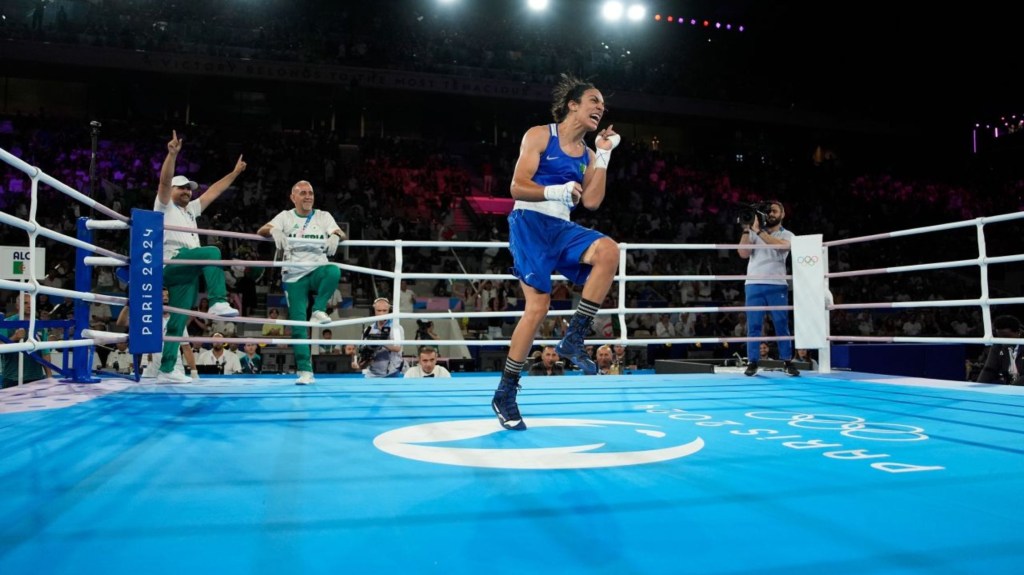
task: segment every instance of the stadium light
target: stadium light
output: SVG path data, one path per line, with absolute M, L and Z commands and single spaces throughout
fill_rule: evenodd
M 622 18 L 624 11 L 624 7 L 622 3 L 615 0 L 612 0 L 605 2 L 602 8 L 602 15 L 606 21 L 617 21 Z
M 533 11 L 541 11 L 546 10 L 549 4 L 549 0 L 527 0 L 527 6 Z
M 638 4 L 633 4 L 628 7 L 627 13 L 627 18 L 631 21 L 637 22 L 643 20 L 646 14 L 646 9 L 644 5 Z

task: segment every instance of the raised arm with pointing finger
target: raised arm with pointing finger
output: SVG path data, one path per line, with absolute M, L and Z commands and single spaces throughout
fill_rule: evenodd
M 223 193 L 247 167 L 240 155 L 233 170 L 212 185 L 196 199 L 191 198 L 199 185 L 184 175 L 174 175 L 177 158 L 182 149 L 184 140 L 175 131 L 167 145 L 168 153 L 162 165 L 154 210 L 164 213 L 164 225 L 197 229 L 197 219 L 209 205 Z M 204 278 L 210 306 L 209 313 L 226 317 L 238 316 L 238 311 L 227 303 L 227 292 L 223 268 L 213 265 L 198 266 L 167 264 L 164 270 L 164 286 L 169 292 L 169 305 L 186 309 L 194 305 L 200 289 L 199 276 Z M 201 246 L 197 233 L 166 230 L 164 242 L 164 259 L 195 260 L 222 260 L 221 251 L 215 246 Z M 184 383 L 192 380 L 174 370 L 179 343 L 167 342 L 164 347 L 157 383 Z M 172 314 L 168 320 L 167 333 L 178 334 L 183 332 L 188 317 L 180 314 Z

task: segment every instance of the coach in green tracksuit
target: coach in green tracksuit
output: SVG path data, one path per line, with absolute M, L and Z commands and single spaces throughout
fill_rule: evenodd
M 337 287 L 340 277 L 340 268 L 329 263 L 328 256 L 335 256 L 339 241 L 344 240 L 344 234 L 330 213 L 314 209 L 314 192 L 311 184 L 303 179 L 292 186 L 290 198 L 295 207 L 281 212 L 256 232 L 263 237 L 273 237 L 283 261 L 307 264 L 324 264 L 319 266 L 307 265 L 282 268 L 282 281 L 288 304 L 288 316 L 290 320 L 326 323 L 332 321 L 326 312 L 328 301 Z M 314 382 L 310 345 L 297 343 L 294 347 L 298 377 L 296 385 L 307 385 Z M 293 339 L 306 339 L 308 332 L 307 327 L 292 327 Z M 314 294 L 314 300 L 312 314 L 307 318 L 307 305 L 310 292 Z M 323 244 L 292 241 L 300 239 L 322 239 L 327 241 Z

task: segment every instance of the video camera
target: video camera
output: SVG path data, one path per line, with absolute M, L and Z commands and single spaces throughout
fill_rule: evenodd
M 366 363 L 371 361 L 375 355 L 379 352 L 382 347 L 381 345 L 363 344 L 357 348 L 358 363 Z M 365 330 L 363 336 L 363 340 L 386 340 L 390 339 L 390 327 L 382 329 L 380 333 L 370 333 L 369 329 Z
M 376 354 L 382 347 L 378 345 L 360 345 L 357 352 L 359 363 L 366 363 L 371 361 Z
M 768 214 L 771 211 L 773 202 L 768 202 L 760 202 L 744 206 L 737 213 L 736 223 L 745 226 L 752 226 L 756 218 L 758 222 L 760 229 L 766 229 Z

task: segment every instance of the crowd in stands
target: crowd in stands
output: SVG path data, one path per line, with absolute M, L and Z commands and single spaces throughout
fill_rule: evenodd
M 732 33 L 707 43 L 707 34 L 672 34 L 671 45 L 662 26 L 631 37 L 612 32 L 598 38 L 590 28 L 528 18 L 489 2 L 454 13 L 400 1 L 265 3 L 133 0 L 14 0 L 4 5 L 0 39 L 113 49 L 398 70 L 551 85 L 558 70 L 596 78 L 603 89 L 784 106 L 798 99 L 792 86 L 740 64 L 751 52 L 750 37 Z M 178 168 L 204 187 L 219 177 L 241 152 L 250 166 L 231 195 L 206 213 L 199 226 L 251 233 L 287 205 L 287 189 L 299 178 L 314 182 L 318 208 L 330 211 L 354 240 L 507 240 L 504 216 L 472 211 L 462 200 L 471 195 L 505 197 L 518 143 L 504 137 L 493 145 L 412 137 L 347 139 L 329 130 L 252 130 L 208 125 L 106 121 L 96 141 L 95 175 L 90 174 L 90 128 L 43 115 L 0 117 L 0 147 L 125 215 L 132 208 L 150 209 L 167 133 L 177 128 L 187 141 Z M 775 198 L 786 204 L 786 226 L 798 234 L 821 233 L 828 241 L 1024 210 L 1024 179 L 989 173 L 960 178 L 841 164 L 830 154 L 762 161 L 678 154 L 661 150 L 656 140 L 624 142 L 609 170 L 610 193 L 598 212 L 577 211 L 573 218 L 626 243 L 733 243 L 740 234 L 735 219 L 738 206 Z M 952 269 L 833 279 L 830 286 L 837 303 L 923 301 L 978 297 L 981 283 L 975 268 Z M 980 336 L 983 322 L 977 306 L 899 310 L 837 310 L 832 313 L 832 334 L 858 336 Z M 975 230 L 967 228 L 942 234 L 848 245 L 831 251 L 831 271 L 869 269 L 977 257 Z M 625 292 L 629 308 L 743 304 L 742 284 L 730 281 L 630 282 Z M 632 250 L 626 271 L 643 275 L 743 274 L 744 264 L 732 251 Z M 630 314 L 625 325 L 630 337 L 745 336 L 744 314 Z M 417 296 L 456 297 L 467 310 L 521 310 L 523 298 L 517 281 L 469 282 L 441 280 L 413 286 Z M 511 261 L 506 251 L 444 251 L 406 250 L 407 271 L 505 273 Z M 256 286 L 279 290 L 275 273 L 237 267 L 227 270 L 228 285 L 246 316 L 263 309 Z M 38 222 L 73 237 L 77 219 L 90 210 L 41 185 Z M 27 219 L 29 179 L 0 164 L 0 210 Z M 49 249 L 46 285 L 71 286 L 73 252 L 68 246 L 42 241 Z M 271 259 L 270 243 L 211 237 L 227 259 Z M 358 305 L 389 292 L 391 284 L 345 273 L 342 279 Z M 515 318 L 464 321 L 467 337 L 507 338 Z M 351 249 L 349 263 L 381 270 L 394 267 L 390 248 Z M 1019 231 L 987 227 L 988 256 L 1015 253 Z M 125 286 L 106 269 L 93 277 L 97 292 L 122 294 Z M 120 253 L 128 251 L 125 234 L 99 231 L 94 243 Z M 194 321 L 189 326 L 192 335 L 233 332 L 233 323 Z M 595 320 L 592 336 L 617 337 L 620 325 L 603 314 Z M 553 306 L 574 307 L 580 293 L 556 283 Z M 25 233 L 0 226 L 0 245 L 23 245 Z M 537 336 L 557 340 L 562 334 L 561 321 L 548 320 Z M 91 321 L 97 329 L 110 324 L 111 310 L 96 305 Z M 688 54 L 685 67 L 664 59 L 666 50 Z M 0 290 L 0 310 L 12 310 L 14 294 Z M 652 346 L 644 361 L 676 352 Z M 728 346 L 705 346 L 701 351 L 730 356 Z M 1004 282 L 993 282 L 992 297 L 1008 296 Z M 615 287 L 603 307 L 619 306 Z
M 490 7 L 449 17 L 439 11 L 410 9 L 407 3 L 215 3 L 184 0 L 170 4 L 151 0 L 17 0 L 6 5 L 0 38 L 111 48 L 393 69 L 552 84 L 555 69 L 570 69 L 583 76 L 597 76 L 605 88 L 730 100 L 785 101 L 791 97 L 778 84 L 747 76 L 711 73 L 710 63 L 728 68 L 730 49 L 745 41 L 738 35 L 701 49 L 721 52 L 688 59 L 686 67 L 663 66 L 650 57 L 664 47 L 659 29 L 632 41 L 628 52 L 614 34 L 598 41 L 583 27 L 564 27 L 552 35 L 549 25 Z M 502 196 L 516 150 L 495 148 L 477 157 L 458 156 L 439 143 L 413 139 L 370 139 L 345 143 L 330 131 L 273 131 L 229 134 L 213 126 L 193 125 L 182 130 L 187 143 L 180 170 L 205 185 L 215 179 L 242 152 L 252 169 L 242 178 L 234 196 L 208 212 L 204 226 L 248 233 L 287 204 L 284 190 L 299 177 L 312 180 L 318 189 L 318 207 L 329 210 L 357 239 L 504 239 L 504 220 L 499 217 L 471 214 L 468 229 L 456 229 L 463 196 L 482 192 Z M 628 242 L 719 243 L 734 241 L 738 234 L 734 219 L 737 206 L 774 196 L 787 204 L 787 223 L 798 233 L 821 232 L 826 240 L 1020 210 L 1024 180 L 1011 181 L 999 188 L 905 178 L 889 173 L 840 173 L 827 165 L 808 170 L 697 161 L 658 151 L 652 142 L 626 142 L 609 174 L 615 188 L 600 211 L 575 215 L 580 222 Z M 91 177 L 89 134 L 52 118 L 0 118 L 0 146 L 124 214 L 133 207 L 150 208 L 167 126 L 107 122 L 97 142 L 95 177 Z M 900 313 L 833 313 L 833 332 L 856 335 L 978 335 L 981 321 L 976 310 L 942 308 Z M 837 302 L 948 299 L 977 295 L 979 279 L 952 269 L 888 281 L 867 277 L 835 281 L 831 286 Z M 625 293 L 630 307 L 741 303 L 741 287 L 723 282 L 630 283 Z M 627 270 L 650 275 L 742 273 L 742 263 L 729 252 L 648 251 L 630 253 Z M 833 270 L 907 264 L 906 252 L 939 254 L 948 259 L 972 256 L 972 241 L 954 241 L 938 250 L 928 239 L 910 247 L 875 244 L 869 253 L 852 247 L 835 251 Z M 507 281 L 486 290 L 470 284 L 439 281 L 424 293 L 463 298 L 471 309 L 506 310 L 521 304 L 516 282 Z M 38 218 L 46 226 L 72 236 L 83 208 L 44 186 L 39 200 L 48 207 Z M 4 166 L 0 176 L 0 209 L 27 218 L 29 181 Z M 732 335 L 738 318 L 725 314 L 714 318 L 674 317 L 669 320 L 676 334 Z M 273 276 L 232 269 L 227 282 L 239 293 L 246 312 L 254 310 L 255 281 L 270 282 Z M 233 239 L 215 239 L 228 259 L 266 259 L 271 246 Z M 463 261 L 423 250 L 410 261 L 409 270 L 457 272 Z M 377 249 L 351 251 L 352 264 L 390 269 L 392 251 Z M 502 273 L 509 263 L 506 253 L 467 258 L 482 271 Z M 626 324 L 631 333 L 657 333 L 661 319 L 636 313 Z M 96 243 L 124 254 L 125 235 L 99 232 Z M 352 293 L 365 298 L 384 290 L 366 278 L 356 278 Z M 111 293 L 124 288 L 108 273 L 98 273 L 95 288 Z M 478 332 L 501 338 L 511 321 L 489 320 Z M 72 261 L 71 251 L 55 245 L 49 261 Z M 19 244 L 21 232 L 0 228 L 3 243 Z M 678 34 L 694 57 L 702 39 Z M 617 322 L 596 324 L 595 333 L 613 336 Z M 343 145 L 359 147 L 355 157 L 340 152 Z M 67 266 L 46 281 L 61 282 Z M 605 307 L 618 306 L 614 290 Z
M 629 243 L 731 243 L 740 235 L 735 216 L 737 206 L 775 196 L 764 189 L 777 189 L 787 206 L 787 226 L 799 233 L 822 233 L 827 241 L 1019 210 L 1020 195 L 998 194 L 969 185 L 903 179 L 891 174 L 820 175 L 821 166 L 796 171 L 790 179 L 741 166 L 700 166 L 633 141 L 619 154 L 609 174 L 613 192 L 599 211 L 576 213 L 577 220 Z M 227 167 L 239 149 L 251 168 L 232 194 L 205 214 L 201 226 L 249 233 L 285 206 L 289 184 L 305 177 L 314 182 L 319 207 L 331 211 L 353 239 L 504 239 L 505 222 L 502 216 L 478 214 L 455 231 L 456 213 L 465 210 L 461 198 L 481 192 L 483 158 L 456 157 L 435 143 L 419 140 L 380 139 L 356 142 L 358 154 L 343 155 L 333 134 L 316 132 L 243 134 L 226 143 L 213 128 L 189 127 L 180 170 L 205 186 Z M 89 131 L 44 118 L 13 117 L 0 119 L 0 146 L 75 188 L 90 192 L 102 203 L 124 214 L 134 207 L 150 209 L 162 154 L 164 126 L 107 125 L 97 143 L 95 187 L 89 177 Z M 975 298 L 979 293 L 977 271 L 950 270 L 833 280 L 831 288 L 838 303 Z M 977 307 L 832 313 L 832 334 L 981 336 L 981 317 Z M 928 236 L 912 246 L 875 241 L 870 250 L 838 249 L 831 263 L 834 271 L 922 263 L 921 257 L 966 258 L 976 254 L 972 228 L 959 235 Z M 703 305 L 742 305 L 742 286 L 738 281 L 674 282 L 630 282 L 626 291 L 628 307 L 667 307 Z M 646 275 L 743 274 L 743 262 L 730 251 L 632 250 L 626 265 L 629 273 Z M 628 335 L 735 336 L 742 318 L 734 314 L 684 314 L 668 317 L 632 313 L 627 320 Z M 477 283 L 444 281 L 416 287 L 417 294 L 460 297 L 468 310 L 520 310 L 523 301 L 517 281 Z M 504 273 L 510 262 L 503 250 L 486 257 L 423 250 L 406 259 L 409 270 L 458 272 L 460 266 L 486 273 Z M 73 236 L 76 219 L 89 211 L 44 185 L 39 198 L 47 207 L 36 215 L 41 224 Z M 6 165 L 0 167 L 0 209 L 27 219 L 29 180 Z M 244 240 L 208 238 L 220 244 L 225 259 L 270 259 L 271 245 Z M 505 338 L 514 318 L 467 321 L 467 335 Z M 393 251 L 380 248 L 350 251 L 351 263 L 390 270 Z M 388 292 L 390 287 L 346 274 L 357 302 Z M 274 273 L 249 275 L 241 268 L 229 271 L 232 287 L 259 282 L 276 290 Z M 127 251 L 125 234 L 98 231 L 96 243 L 120 253 Z M 123 287 L 110 273 L 95 274 L 95 289 L 117 294 Z M 593 333 L 612 338 L 620 327 L 608 316 L 598 316 Z M 0 230 L 0 244 L 23 244 L 25 233 L 6 226 Z M 51 244 L 50 262 L 73 262 L 70 247 Z M 554 301 L 579 297 L 566 286 L 557 286 Z M 559 338 L 558 322 L 548 322 L 540 336 Z M 70 281 L 67 264 L 47 281 Z M 996 233 L 988 247 L 1014 244 Z M 604 307 L 617 307 L 617 289 L 613 289 Z M 506 166 L 498 165 L 495 179 L 507 182 Z M 254 310 L 251 285 L 244 306 L 246 312 Z M 493 150 L 495 157 L 514 156 L 514 150 Z M 502 196 L 501 182 L 492 193 Z

